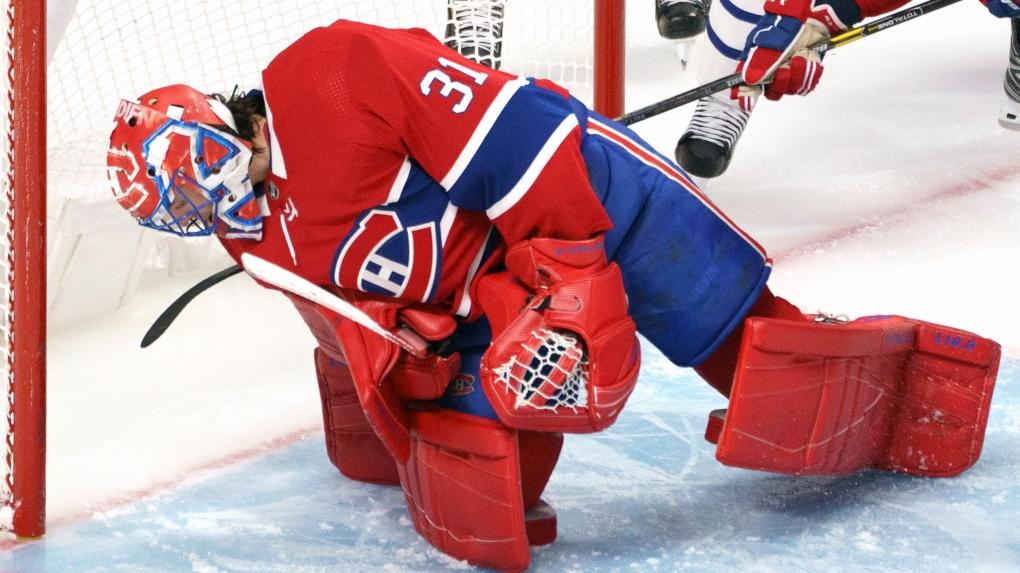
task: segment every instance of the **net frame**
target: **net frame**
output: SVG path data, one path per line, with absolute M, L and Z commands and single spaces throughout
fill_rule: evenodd
M 4 47 L 8 62 L 3 87 L 5 108 L 2 129 L 4 135 L 2 209 L 4 290 L 2 328 L 4 363 L 7 385 L 6 433 L 3 456 L 3 485 L 0 489 L 0 527 L 23 537 L 36 537 L 43 534 L 45 518 L 45 490 L 46 272 L 46 131 L 45 127 L 46 59 L 45 0 L 8 0 L 3 3 L 6 25 Z

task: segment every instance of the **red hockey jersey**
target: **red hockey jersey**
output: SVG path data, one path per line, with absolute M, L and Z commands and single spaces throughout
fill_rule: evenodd
M 329 284 L 411 300 L 445 304 L 462 316 L 474 315 L 468 286 L 503 244 L 538 235 L 581 240 L 609 228 L 610 221 L 590 185 L 580 149 L 582 134 L 564 92 L 550 84 L 516 77 L 475 64 L 451 51 L 422 29 L 392 30 L 343 20 L 311 31 L 279 54 L 262 74 L 267 107 L 271 169 L 265 188 L 270 210 L 261 241 L 223 240 L 233 257 L 249 251 L 321 285 Z

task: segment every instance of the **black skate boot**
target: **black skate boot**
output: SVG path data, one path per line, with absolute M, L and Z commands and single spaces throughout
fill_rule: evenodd
M 676 40 L 690 38 L 699 34 L 705 30 L 711 0 L 656 0 L 656 19 L 659 33 L 663 38 Z
M 471 60 L 494 69 L 499 69 L 501 64 L 501 52 L 505 2 L 497 0 L 448 0 L 448 19 L 445 34 L 445 44 Z
M 1020 17 L 1011 20 L 1012 32 L 1009 62 L 1003 83 L 1006 99 L 1001 108 L 998 121 L 1001 126 L 1008 129 L 1020 131 Z
M 722 103 L 710 97 L 700 99 L 694 114 L 684 134 L 680 137 L 675 152 L 677 163 L 687 172 L 700 178 L 714 178 L 725 172 L 730 162 L 735 145 L 748 121 L 750 114 L 741 110 L 737 107 Z

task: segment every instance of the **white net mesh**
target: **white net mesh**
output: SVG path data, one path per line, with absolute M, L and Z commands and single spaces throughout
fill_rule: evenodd
M 590 372 L 588 362 L 581 344 L 576 336 L 568 332 L 558 332 L 546 329 L 539 329 L 522 345 L 521 352 L 494 371 L 496 381 L 500 387 L 514 397 L 514 408 L 520 411 L 528 409 L 557 411 L 565 408 L 574 411 L 587 406 L 587 384 Z

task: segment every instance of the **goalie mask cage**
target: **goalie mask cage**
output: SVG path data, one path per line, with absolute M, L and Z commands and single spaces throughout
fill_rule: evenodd
M 45 338 L 47 319 L 52 330 L 97 317 L 122 305 L 138 283 L 139 272 L 161 265 L 171 267 L 165 244 L 179 244 L 178 238 L 141 231 L 111 199 L 105 164 L 111 118 L 120 98 L 133 98 L 155 87 L 184 82 L 204 91 L 224 93 L 258 87 L 260 72 L 274 55 L 309 29 L 343 18 L 394 27 L 423 27 L 448 44 L 451 30 L 473 29 L 450 25 L 449 16 L 487 19 L 498 6 L 502 69 L 515 74 L 552 79 L 607 116 L 616 117 L 623 112 L 624 0 L 216 0 L 0 0 L 5 13 L 7 70 L 2 82 L 5 110 L 0 121 L 6 148 L 2 155 L 3 259 L 4 312 L 2 331 L 8 391 L 0 528 L 27 538 L 42 535 L 44 519 L 45 403 Z M 95 230 L 105 221 L 126 231 L 113 240 Z M 110 279 L 118 265 L 131 267 L 119 285 Z M 131 241 L 138 244 L 130 257 L 113 253 Z M 78 226 L 68 231 L 68 219 Z

